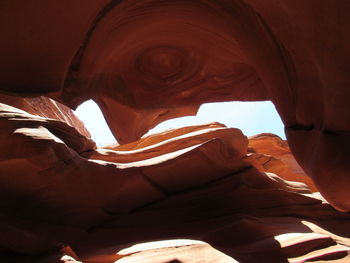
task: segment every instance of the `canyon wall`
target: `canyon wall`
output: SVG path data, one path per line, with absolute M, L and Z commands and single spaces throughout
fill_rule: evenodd
M 219 123 L 186 127 L 152 135 L 128 144 L 99 148 L 90 140 L 64 121 L 35 115 L 6 104 L 0 104 L 1 139 L 2 152 L 0 156 L 1 193 L 0 258 L 1 262 L 39 262 L 43 263 L 68 262 L 104 263 L 117 262 L 254 262 L 259 258 L 271 262 L 295 262 L 331 260 L 335 262 L 345 262 L 349 260 L 348 253 L 350 249 L 349 214 L 336 211 L 317 191 L 312 183 L 297 165 L 285 142 L 275 135 L 263 134 L 248 139 L 239 129 L 226 127 Z
M 17 1 L 4 0 L 0 4 L 0 140 L 1 220 L 0 255 L 4 262 L 52 262 L 80 260 L 84 262 L 196 262 L 189 254 L 196 252 L 198 262 L 256 262 L 256 257 L 268 262 L 300 262 L 329 260 L 348 261 L 349 236 L 350 185 L 349 88 L 349 51 L 350 3 L 342 0 L 282 0 L 270 1 L 248 0 L 187 0 L 179 1 L 141 0 L 53 1 L 49 0 Z M 202 102 L 272 100 L 284 124 L 289 145 L 275 136 L 264 134 L 248 139 L 237 129 L 215 124 L 185 128 L 141 139 L 149 129 L 166 119 L 195 114 Z M 90 98 L 98 103 L 113 133 L 121 145 L 98 150 L 88 132 L 71 111 Z
M 171 1 L 149 0 L 134 0 L 62 1 L 58 2 L 37 0 L 20 4 L 10 0 L 1 2 L 0 15 L 1 20 L 0 27 L 1 36 L 0 91 L 19 96 L 47 95 L 74 109 L 85 100 L 93 99 L 99 104 L 112 131 L 121 144 L 136 140 L 158 123 L 169 118 L 194 114 L 203 102 L 239 100 L 243 101 L 272 100 L 285 125 L 290 147 L 298 162 L 314 181 L 327 200 L 339 210 L 346 211 L 350 210 L 348 164 L 349 156 L 349 84 L 348 64 L 350 53 L 348 48 L 350 19 L 348 15 L 349 2 L 341 0 L 316 0 L 304 1 L 284 0 L 272 1 L 246 0 L 223 0 L 213 1 L 197 0 Z

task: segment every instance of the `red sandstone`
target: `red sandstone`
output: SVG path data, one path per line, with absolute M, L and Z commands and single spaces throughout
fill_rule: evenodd
M 266 1 L 253 0 L 177 1 L 144 0 L 48 1 L 5 1 L 0 2 L 0 143 L 1 147 L 0 160 L 0 257 L 3 262 L 54 262 L 79 260 L 83 262 L 197 262 L 190 255 L 196 254 L 198 262 L 256 262 L 257 258 L 266 262 L 349 261 L 349 218 L 350 202 L 349 191 L 350 125 L 349 29 L 350 23 L 349 2 L 339 0 L 288 0 Z M 202 103 L 233 100 L 247 101 L 272 100 L 284 123 L 289 146 L 276 137 L 264 134 L 248 140 L 238 129 L 226 128 L 219 124 L 186 128 L 142 139 L 142 135 L 161 121 L 178 116 L 193 115 Z M 90 98 L 98 103 L 114 135 L 122 145 L 105 149 L 96 149 L 85 128 L 70 110 Z M 185 244 L 171 245 L 174 239 L 186 239 Z M 144 248 L 132 245 L 146 243 Z

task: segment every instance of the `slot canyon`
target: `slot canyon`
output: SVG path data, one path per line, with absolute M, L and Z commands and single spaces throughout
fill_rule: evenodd
M 57 0 L 1 0 L 0 8 L 0 263 L 256 263 L 350 262 L 350 46 L 350 1 L 343 0 Z M 151 129 L 163 121 L 178 117 L 195 115 L 202 103 L 227 101 L 272 101 L 283 122 L 287 140 L 268 132 L 248 137 L 237 127 L 228 127 L 218 122 L 179 128 L 144 136 Z M 72 111 L 88 99 L 97 102 L 118 144 L 98 148 L 83 123 Z

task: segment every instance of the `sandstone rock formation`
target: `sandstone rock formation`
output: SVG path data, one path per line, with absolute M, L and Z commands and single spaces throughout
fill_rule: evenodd
M 128 144 L 97 150 L 92 142 L 63 121 L 36 116 L 8 105 L 0 104 L 1 140 L 2 149 L 6 149 L 0 157 L 1 193 L 0 262 L 84 262 L 88 263 L 129 262 L 256 262 L 257 258 L 270 262 L 298 262 L 330 260 L 337 262 L 347 262 L 350 248 L 349 214 L 338 212 L 327 203 L 318 193 L 313 193 L 304 183 L 287 181 L 275 174 L 263 172 L 257 165 L 261 159 L 248 152 L 248 140 L 238 129 L 228 128 L 218 123 L 183 128 L 149 136 Z M 256 141 L 250 144 L 263 153 Z
M 306 174 L 298 164 L 291 153 L 290 149 L 287 142 L 283 140 L 279 137 L 273 134 L 264 133 L 249 138 L 249 146 L 248 150 L 254 158 L 258 160 L 259 165 L 257 165 L 257 168 L 264 172 L 269 172 L 277 174 L 281 177 L 287 180 L 302 182 L 308 185 L 308 186 L 312 191 L 316 192 L 318 191 L 316 187 L 310 177 Z
M 38 0 L 23 3 L 8 0 L 0 2 L 0 31 L 2 40 L 0 44 L 0 90 L 5 93 L 26 96 L 46 95 L 74 108 L 86 99 L 94 99 L 100 106 L 114 134 L 122 144 L 139 138 L 150 128 L 165 119 L 194 113 L 201 103 L 211 101 L 250 100 L 271 100 L 275 105 L 285 125 L 289 144 L 298 162 L 311 177 L 324 196 L 339 210 L 350 211 L 349 184 L 349 108 L 349 84 L 348 63 L 350 56 L 348 47 L 350 19 L 348 15 L 349 2 L 341 0 L 317 0 L 301 1 L 287 0 L 271 1 L 249 0 L 187 0 L 183 1 L 135 0 L 60 1 Z
M 69 125 L 73 127 L 82 135 L 88 138 L 92 138 L 89 132 L 86 128 L 81 120 L 75 116 L 71 109 L 64 105 L 56 101 L 43 96 L 30 98 L 26 98 L 11 96 L 0 94 L 0 102 L 6 104 L 10 105 L 17 108 L 25 111 L 28 113 L 38 116 L 62 121 Z
M 249 0 L 138 0 L 52 1 L 48 0 L 18 1 L 5 0 L 0 2 L 0 146 L 0 258 L 2 262 L 180 262 L 266 262 L 349 261 L 349 215 L 350 205 L 349 188 L 350 184 L 349 89 L 350 33 L 350 2 L 341 0 L 281 0 L 271 1 Z M 272 100 L 284 123 L 289 146 L 302 170 L 295 163 L 285 144 L 274 137 L 263 135 L 248 140 L 238 129 L 226 128 L 219 124 L 190 127 L 140 139 L 152 127 L 164 120 L 174 117 L 195 114 L 201 103 L 234 100 L 247 101 Z M 85 128 L 70 111 L 89 98 L 98 103 L 115 136 L 122 145 L 98 150 Z M 313 179 L 307 180 L 302 171 Z

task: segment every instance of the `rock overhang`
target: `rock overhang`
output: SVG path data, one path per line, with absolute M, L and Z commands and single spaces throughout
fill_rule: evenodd
M 286 133 L 290 147 L 300 165 L 313 179 L 316 186 L 330 203 L 340 211 L 350 210 L 348 188 L 350 182 L 349 175 L 349 96 L 348 87 L 350 80 L 348 74 L 349 49 L 346 44 L 349 40 L 348 30 L 350 23 L 347 13 L 349 6 L 344 1 L 289 1 L 265 2 L 253 0 L 213 1 L 168 1 L 144 0 L 106 1 L 102 0 L 93 2 L 65 1 L 56 4 L 49 1 L 18 5 L 14 2 L 5 1 L 0 11 L 1 23 L 0 29 L 3 40 L 0 45 L 1 60 L 0 88 L 3 93 L 19 96 L 29 96 L 46 95 L 74 108 L 86 99 L 93 99 L 98 103 L 115 135 L 123 143 L 135 141 L 161 120 L 195 113 L 201 103 L 213 101 L 244 100 L 271 100 L 275 105 L 286 127 Z M 79 142 L 71 142 L 70 147 L 77 149 L 93 148 L 91 143 L 74 133 Z M 60 152 L 61 147 L 53 144 L 39 149 L 49 152 L 54 148 Z M 54 130 L 57 123 L 47 122 L 46 132 Z M 70 132 L 60 124 L 61 136 Z

